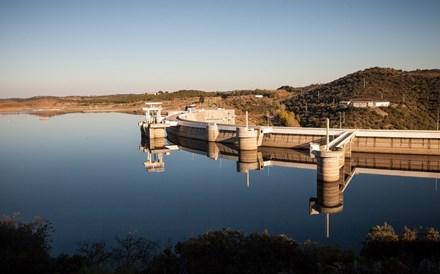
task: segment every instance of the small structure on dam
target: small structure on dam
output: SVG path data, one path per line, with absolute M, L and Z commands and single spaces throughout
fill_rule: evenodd
M 143 108 L 146 113 L 144 121 L 140 121 L 138 124 L 140 127 L 143 136 L 150 138 L 165 138 L 165 129 L 171 125 L 163 121 L 165 117 L 161 115 L 162 106 L 162 102 L 146 102 L 147 107 Z
M 147 154 L 147 161 L 143 164 L 148 172 L 163 172 L 165 169 L 165 165 L 163 161 L 163 155 L 168 153 L 171 151 L 165 145 L 165 129 L 171 125 L 164 122 L 164 116 L 161 115 L 162 103 L 158 102 L 146 102 L 147 107 L 143 108 L 146 113 L 145 120 L 138 123 L 140 127 L 142 138 L 141 146 L 138 148 Z

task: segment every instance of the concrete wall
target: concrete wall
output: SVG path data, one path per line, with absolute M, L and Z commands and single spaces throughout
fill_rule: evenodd
M 289 148 L 305 149 L 309 149 L 309 143 L 312 142 L 321 144 L 325 144 L 325 137 L 318 135 L 298 135 L 283 133 L 265 133 L 263 139 L 262 146 L 268 147 Z
M 422 171 L 431 171 L 438 172 L 440 169 L 440 158 L 436 155 L 414 155 L 392 154 L 388 154 L 378 153 L 374 154 L 366 153 L 353 153 L 350 162 L 351 166 L 366 168 L 392 169 L 399 170 Z
M 440 155 L 440 139 L 426 138 L 408 138 L 386 137 L 362 137 L 356 136 L 352 142 L 352 152 L 362 152 L 385 153 L 413 154 Z

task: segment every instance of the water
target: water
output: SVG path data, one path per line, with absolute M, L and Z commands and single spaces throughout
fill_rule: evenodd
M 289 168 L 276 166 L 249 173 L 250 183 L 247 188 L 246 174 L 237 172 L 237 161 L 222 159 L 213 160 L 203 155 L 186 151 L 173 150 L 169 155 L 164 155 L 165 171 L 159 173 L 147 172 L 144 165 L 148 155 L 138 149 L 142 139 L 137 124 L 142 116 L 111 113 L 107 114 L 73 114 L 51 117 L 47 122 L 30 115 L 0 115 L 0 215 L 20 212 L 25 222 L 37 215 L 49 220 L 55 228 L 52 239 L 53 255 L 61 252 L 74 253 L 80 242 L 102 240 L 111 242 L 115 236 L 124 236 L 133 231 L 148 239 L 162 243 L 179 241 L 212 230 L 227 228 L 241 230 L 247 233 L 268 231 L 273 234 L 286 234 L 300 242 L 310 239 L 321 243 L 338 244 L 345 248 L 359 249 L 361 240 L 365 237 L 371 227 L 386 221 L 399 231 L 406 225 L 410 227 L 429 226 L 440 229 L 440 190 L 436 190 L 436 179 L 371 175 L 356 175 L 344 192 L 344 207 L 342 213 L 330 215 L 330 238 L 325 238 L 325 214 L 309 215 L 309 197 L 316 197 L 316 171 L 312 169 Z

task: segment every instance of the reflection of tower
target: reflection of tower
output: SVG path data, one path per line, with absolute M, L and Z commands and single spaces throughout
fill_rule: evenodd
M 262 157 L 262 153 L 257 151 L 258 150 L 240 150 L 238 151 L 239 157 L 237 164 L 237 172 L 244 173 L 246 173 L 246 179 L 247 177 L 246 183 L 248 188 L 250 184 L 249 177 L 249 171 L 252 170 L 260 170 L 264 168 L 264 162 Z
M 163 154 L 169 154 L 171 150 L 165 146 L 165 138 L 145 138 L 143 135 L 141 141 L 141 146 L 138 148 L 147 154 L 147 161 L 143 163 L 145 167 L 148 172 L 161 172 L 165 171 L 165 164 L 163 160 Z
M 326 237 L 328 238 L 330 233 L 329 230 L 330 214 L 335 214 L 343 211 L 343 194 L 342 190 L 343 186 L 343 181 L 344 151 L 320 151 L 316 153 L 317 159 L 317 198 L 310 198 L 310 214 L 320 214 L 318 213 L 326 214 Z
M 208 142 L 208 151 L 207 156 L 212 159 L 217 160 L 219 156 L 220 151 L 218 146 L 216 142 Z

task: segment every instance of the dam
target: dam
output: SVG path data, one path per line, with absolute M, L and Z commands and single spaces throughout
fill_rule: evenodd
M 246 186 L 250 187 L 249 172 L 253 170 L 261 170 L 266 167 L 275 166 L 312 169 L 316 169 L 316 197 L 309 198 L 309 214 L 326 214 L 326 237 L 329 237 L 330 215 L 342 212 L 344 203 L 344 192 L 356 174 L 375 174 L 440 179 L 440 131 L 341 129 L 330 129 L 327 122 L 327 128 L 301 128 L 250 126 L 246 122 L 245 126 L 235 124 L 235 110 L 216 109 L 176 113 L 165 117 L 157 125 L 146 122 L 139 122 L 142 134 L 142 145 L 140 149 L 147 153 L 147 160 L 144 164 L 148 172 L 164 172 L 163 153 L 170 153 L 171 148 L 164 145 L 165 129 L 167 137 L 177 148 L 203 154 L 212 159 L 225 158 L 236 161 L 237 172 L 246 173 Z M 157 129 L 162 133 L 154 133 Z M 152 115 L 147 113 L 147 118 Z M 150 161 L 154 157 L 155 161 Z
M 167 134 L 204 141 L 222 143 L 236 146 L 240 150 L 254 150 L 264 147 L 315 150 L 320 150 L 324 147 L 332 151 L 344 151 L 345 157 L 350 157 L 351 152 L 372 153 L 381 153 L 427 155 L 440 155 L 440 131 L 408 130 L 386 130 L 352 129 L 299 128 L 235 125 L 235 110 L 219 109 L 203 110 L 174 114 L 159 120 L 160 113 L 159 108 L 160 103 L 155 103 L 155 107 L 151 108 L 151 103 L 146 104 L 150 104 L 150 108 L 144 108 L 147 112 L 147 121 L 140 122 L 141 129 L 146 137 L 152 136 L 163 137 L 165 129 Z

